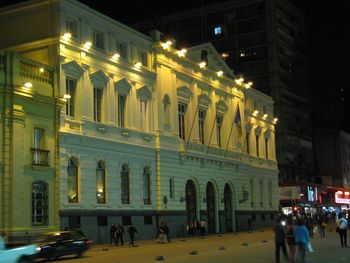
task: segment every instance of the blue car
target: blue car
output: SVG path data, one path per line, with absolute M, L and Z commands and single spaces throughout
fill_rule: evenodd
M 81 232 L 73 231 L 61 231 L 57 232 L 53 232 L 47 233 L 40 235 L 36 238 L 34 243 L 37 244 L 38 248 L 37 258 L 44 258 L 48 260 L 53 260 L 63 256 L 70 255 L 76 255 L 76 257 L 82 257 L 83 253 L 89 249 L 93 242 L 92 240 L 86 238 Z

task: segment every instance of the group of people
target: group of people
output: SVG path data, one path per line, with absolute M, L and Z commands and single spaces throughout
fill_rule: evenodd
M 301 258 L 301 262 L 305 263 L 306 250 L 310 248 L 309 232 L 302 218 L 298 216 L 296 219 L 292 219 L 288 221 L 284 221 L 282 217 L 278 217 L 277 222 L 274 228 L 275 236 L 275 255 L 276 263 L 280 263 L 280 250 L 282 250 L 285 259 L 289 259 L 292 263 L 296 262 L 297 255 L 297 251 Z M 289 257 L 288 255 L 286 245 L 286 240 L 289 248 Z
M 116 247 L 119 243 L 120 242 L 120 245 L 123 246 L 124 244 L 124 227 L 120 223 L 116 225 L 114 224 L 112 224 L 110 228 L 110 244 L 113 245 L 113 242 Z M 137 229 L 132 224 L 128 227 L 127 231 L 129 236 L 129 246 L 135 246 L 134 242 L 135 236 L 136 232 L 137 234 Z
M 204 220 L 199 221 L 198 219 L 194 220 L 189 220 L 189 221 L 187 225 L 187 232 L 190 237 L 198 236 L 203 237 L 206 233 L 206 221 Z

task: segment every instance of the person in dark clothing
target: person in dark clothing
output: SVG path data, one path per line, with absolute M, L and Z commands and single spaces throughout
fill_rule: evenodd
M 164 227 L 163 225 L 164 232 L 166 236 L 167 242 L 170 243 L 171 242 L 170 239 L 170 235 L 169 237 L 170 232 L 168 224 L 165 222 L 164 223 Z
M 136 228 L 131 224 L 128 228 L 128 231 L 127 229 L 129 236 L 129 246 L 135 246 L 134 242 L 135 234 L 136 233 L 138 233 Z
M 275 238 L 275 257 L 276 263 L 280 263 L 280 250 L 281 248 L 285 258 L 288 259 L 288 255 L 287 253 L 285 239 L 286 241 L 286 229 L 285 225 L 282 224 L 281 218 L 279 218 L 278 217 L 277 222 L 274 228 Z
M 117 226 L 116 233 L 115 231 L 116 241 L 116 245 L 120 244 L 119 243 L 120 240 L 121 246 L 125 245 L 124 244 L 123 236 L 124 234 L 124 227 L 119 223 Z
M 112 224 L 110 228 L 110 244 L 111 246 L 114 242 L 115 246 L 117 244 L 116 241 L 116 237 L 115 235 L 117 230 L 117 226 L 114 224 Z
M 288 246 L 289 246 L 290 257 L 290 261 L 293 263 L 295 263 L 296 259 L 296 245 L 294 233 L 294 229 L 293 220 L 288 226 L 288 228 L 286 236 Z
M 248 228 L 248 232 L 252 232 L 253 231 L 252 224 L 252 218 L 250 217 L 248 217 L 248 222 L 247 220 Z

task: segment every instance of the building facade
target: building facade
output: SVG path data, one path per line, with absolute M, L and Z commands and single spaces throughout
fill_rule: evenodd
M 272 97 L 275 102 L 274 113 L 279 120 L 276 130 L 276 144 L 279 173 L 279 181 L 282 183 L 304 181 L 312 181 L 315 174 L 315 163 L 311 114 L 310 91 L 307 75 L 307 57 L 304 15 L 290 1 L 270 0 L 234 0 L 206 6 L 178 13 L 170 14 L 134 24 L 133 27 L 143 32 L 156 28 L 164 33 L 177 39 L 179 48 L 210 41 L 237 76 L 242 75 L 253 82 L 256 89 Z
M 1 113 L 0 121 L 1 157 L 0 165 L 1 171 L 1 185 L 0 226 L 1 230 L 11 234 L 15 233 L 19 234 L 27 231 L 36 232 L 50 231 L 59 228 L 58 179 L 57 175 L 58 153 L 57 143 L 58 131 L 58 114 L 64 103 L 54 95 L 58 92 L 56 82 L 56 73 L 52 67 L 10 52 L 0 52 L 0 89 L 1 99 L 0 103 Z
M 270 226 L 278 209 L 278 173 L 275 149 L 275 127 L 272 98 L 252 88 L 234 75 L 211 44 L 204 44 L 192 47 L 187 50 L 177 50 L 172 43 L 160 41 L 160 32 L 153 31 L 151 37 L 142 34 L 99 13 L 76 1 L 61 1 L 35 1 L 1 9 L 0 15 L 6 18 L 0 27 L 6 34 L 10 25 L 23 31 L 19 37 L 6 39 L 0 48 L 20 53 L 24 56 L 56 68 L 59 92 L 56 97 L 67 101 L 60 111 L 57 143 L 59 154 L 55 179 L 58 183 L 54 191 L 58 199 L 60 228 L 74 228 L 78 226 L 90 237 L 99 242 L 106 242 L 109 237 L 109 228 L 112 223 L 121 223 L 126 226 L 132 223 L 139 229 L 139 238 L 154 238 L 159 221 L 168 221 L 173 237 L 186 235 L 186 225 L 191 220 L 206 220 L 209 234 L 247 229 L 247 219 L 251 216 L 256 227 Z M 35 27 L 40 24 L 48 19 L 48 26 Z M 31 18 L 32 25 L 26 25 L 25 20 Z M 259 110 L 266 115 L 257 115 L 255 110 Z

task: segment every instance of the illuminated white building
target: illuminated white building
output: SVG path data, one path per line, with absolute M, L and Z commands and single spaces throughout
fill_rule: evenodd
M 153 238 L 159 222 L 164 220 L 168 222 L 173 236 L 184 236 L 188 220 L 206 219 L 209 233 L 223 232 L 247 229 L 247 218 L 252 216 L 254 227 L 270 226 L 278 207 L 277 165 L 275 151 L 275 136 L 272 98 L 253 89 L 242 79 L 238 79 L 226 65 L 210 43 L 193 47 L 186 51 L 176 49 L 175 44 L 161 41 L 159 32 L 153 31 L 150 38 L 95 11 L 76 1 L 71 0 L 51 2 L 46 0 L 29 2 L 0 9 L 0 15 L 6 18 L 0 25 L 3 35 L 9 35 L 0 48 L 20 52 L 24 56 L 56 68 L 59 91 L 57 96 L 66 99 L 66 105 L 61 109 L 57 143 L 59 151 L 54 182 L 53 207 L 59 207 L 60 228 L 73 228 L 79 224 L 84 232 L 93 239 L 106 242 L 109 237 L 109 228 L 112 223 L 134 224 L 139 230 L 138 238 Z M 28 223 L 28 231 L 39 231 L 41 226 L 33 226 Z M 9 34 L 14 28 L 18 28 L 17 35 Z

